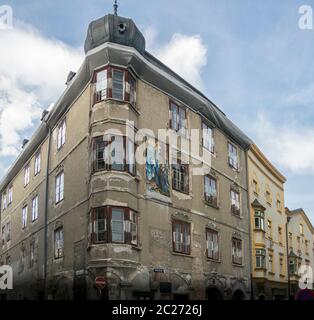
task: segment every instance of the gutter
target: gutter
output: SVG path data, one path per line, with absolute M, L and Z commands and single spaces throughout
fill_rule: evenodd
M 47 299 L 48 295 L 47 296 L 48 291 L 47 284 L 47 277 L 48 271 L 47 273 L 48 263 L 48 214 L 49 192 L 49 176 L 50 158 L 51 142 L 52 132 L 51 128 L 47 122 L 47 120 L 46 119 L 45 123 L 48 128 L 48 149 L 47 156 L 46 173 L 45 194 L 45 200 L 44 221 L 44 273 L 43 277 L 44 283 L 44 299 Z

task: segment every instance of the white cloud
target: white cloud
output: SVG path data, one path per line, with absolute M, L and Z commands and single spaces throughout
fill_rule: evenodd
M 152 52 L 156 57 L 197 88 L 203 89 L 202 76 L 202 72 L 207 63 L 207 48 L 199 35 L 194 35 L 190 36 L 177 33 L 173 35 L 169 42 L 161 44 L 157 43 L 156 39 L 158 34 L 154 28 L 149 27 L 144 31 L 148 50 Z
M 66 76 L 70 70 L 77 70 L 83 59 L 82 48 L 72 48 L 56 40 L 46 38 L 33 28 L 20 22 L 16 22 L 14 29 L 10 30 L 0 31 L 0 50 L 1 54 L 0 65 L 0 157 L 9 156 L 16 156 L 20 149 L 22 137 L 21 134 L 25 131 L 32 128 L 35 120 L 39 118 L 43 108 L 47 108 L 55 101 L 65 88 Z
M 305 175 L 314 174 L 314 129 L 300 126 L 292 123 L 290 124 L 285 124 L 273 123 L 271 122 L 263 116 L 259 116 L 254 128 L 252 131 L 256 137 L 257 142 L 267 157 L 281 168 L 296 174 L 303 174 Z

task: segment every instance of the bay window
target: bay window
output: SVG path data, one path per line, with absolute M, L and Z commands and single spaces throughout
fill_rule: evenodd
M 107 67 L 106 68 L 95 72 L 93 81 L 94 83 L 94 103 L 99 103 L 97 102 L 103 101 L 108 98 L 130 102 L 135 108 L 136 100 L 136 81 L 129 71 L 121 68 Z
M 213 177 L 209 176 L 205 176 L 205 201 L 210 204 L 214 206 L 217 206 L 217 180 Z
M 123 171 L 129 172 L 130 174 L 135 175 L 135 146 L 133 141 L 124 136 L 112 135 L 107 135 L 107 136 L 95 138 L 93 142 L 93 168 L 94 172 L 106 170 Z
M 265 269 L 266 267 L 266 253 L 265 249 L 256 249 L 255 252 L 256 264 L 256 268 L 261 268 Z
M 91 239 L 90 239 L 92 244 L 105 243 L 120 243 L 131 244 L 137 246 L 138 244 L 138 213 L 128 208 L 116 207 L 111 207 L 102 207 L 93 209 L 91 215 L 90 223 Z
M 172 224 L 173 240 L 173 251 L 179 253 L 186 254 L 190 254 L 191 248 L 190 227 L 190 223 L 178 220 L 173 220 Z
M 255 229 L 265 231 L 265 216 L 264 212 L 256 210 L 255 209 L 254 217 L 255 215 L 255 220 L 254 218 L 255 224 Z

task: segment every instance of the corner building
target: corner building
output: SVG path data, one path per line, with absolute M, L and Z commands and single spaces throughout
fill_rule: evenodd
M 250 230 L 249 223 L 246 157 L 251 141 L 228 119 L 224 113 L 201 93 L 146 51 L 144 38 L 132 20 L 111 14 L 90 23 L 85 44 L 85 59 L 77 74 L 69 73 L 66 90 L 50 112 L 43 114 L 42 123 L 1 182 L 1 226 L 2 242 L 0 252 L 0 263 L 12 265 L 14 273 L 14 290 L 3 294 L 3 298 L 97 299 L 247 299 L 250 295 Z M 183 153 L 169 141 L 161 141 L 157 138 L 159 129 L 164 129 L 168 136 L 176 139 L 179 146 L 199 147 L 199 153 Z M 95 282 L 100 277 L 105 280 L 103 289 L 96 288 Z M 195 174 L 194 168 L 206 167 L 204 174 Z M 150 131 L 140 140 L 138 134 L 145 129 Z M 143 162 L 134 161 L 137 154 L 143 155 Z M 136 138 L 129 134 L 134 131 Z

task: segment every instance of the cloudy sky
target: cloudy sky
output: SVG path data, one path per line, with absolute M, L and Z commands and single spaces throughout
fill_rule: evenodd
M 314 222 L 314 140 L 314 30 L 300 30 L 298 23 L 300 17 L 299 6 L 306 4 L 314 7 L 314 0 L 192 0 L 120 0 L 119 15 L 133 18 L 147 38 L 147 49 L 189 81 L 199 88 L 254 140 L 267 156 L 288 179 L 286 186 L 286 205 L 293 209 L 303 207 Z M 69 70 L 76 71 L 83 59 L 83 46 L 88 22 L 112 11 L 112 0 L 0 0 L 0 5 L 10 5 L 13 9 L 13 30 L 0 30 L 0 179 L 18 154 L 23 138 L 30 136 L 38 124 L 42 109 L 50 108 L 65 88 L 64 83 Z

